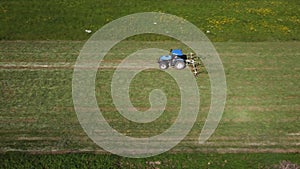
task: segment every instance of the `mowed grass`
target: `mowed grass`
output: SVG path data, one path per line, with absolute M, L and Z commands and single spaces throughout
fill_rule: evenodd
M 210 105 L 210 91 L 209 78 L 205 70 L 197 77 L 197 81 L 201 96 L 201 105 L 198 118 L 193 128 L 186 138 L 178 145 L 168 152 L 154 157 L 139 159 L 131 159 L 108 154 L 90 140 L 84 132 L 79 123 L 73 107 L 72 96 L 72 76 L 74 63 L 84 42 L 75 41 L 2 41 L 0 45 L 1 91 L 0 103 L 1 121 L 1 147 L 0 168 L 138 168 L 259 168 L 278 167 L 283 160 L 287 160 L 294 164 L 299 164 L 299 82 L 299 42 L 221 43 L 214 44 L 219 53 L 224 65 L 228 86 L 226 108 L 219 126 L 213 136 L 204 145 L 199 145 L 197 141 Z M 150 91 L 157 88 L 162 89 L 166 92 L 168 100 L 166 110 L 162 116 L 154 122 L 146 124 L 132 123 L 121 116 L 116 110 L 112 102 L 110 91 L 110 84 L 114 69 L 99 69 L 96 84 L 96 91 L 99 107 L 112 127 L 126 135 L 136 137 L 146 137 L 158 134 L 169 128 L 178 112 L 180 102 L 178 88 L 171 77 L 162 71 L 144 71 L 137 75 L 132 82 L 130 93 L 133 104 L 140 110 L 145 110 L 150 107 L 148 97 Z M 136 50 L 157 47 L 167 49 L 181 46 L 187 53 L 189 48 L 175 41 L 156 42 L 124 41 L 113 48 L 104 59 L 106 65 L 116 65 L 125 57 Z M 48 65 L 54 67 L 43 67 L 38 65 Z
M 198 118 L 192 130 L 184 140 L 170 151 L 170 153 L 220 152 L 224 153 L 235 152 L 272 152 L 276 153 L 299 152 L 299 118 L 300 102 L 299 83 L 299 42 L 271 42 L 249 43 L 214 43 L 223 62 L 228 86 L 226 107 L 221 121 L 218 128 L 210 139 L 204 144 L 198 144 L 197 140 L 206 118 L 210 103 L 210 87 L 209 78 L 205 70 L 197 77 L 197 81 L 201 96 L 201 105 Z M 0 99 L 1 125 L 1 152 L 13 151 L 48 152 L 56 151 L 61 152 L 76 151 L 103 152 L 103 150 L 92 142 L 83 131 L 77 119 L 72 100 L 72 79 L 73 67 L 83 42 L 62 41 L 32 42 L 8 42 L 2 41 L 0 45 L 1 71 L 1 95 Z M 134 78 L 130 87 L 130 94 L 133 105 L 140 110 L 147 110 L 150 106 L 148 98 L 150 92 L 154 89 L 162 89 L 166 94 L 168 101 L 164 114 L 158 119 L 152 123 L 140 124 L 131 122 L 120 115 L 113 104 L 110 91 L 111 79 L 115 69 L 99 69 L 96 82 L 96 94 L 99 106 L 110 125 L 123 134 L 136 137 L 146 137 L 158 134 L 170 127 L 178 113 L 180 100 L 179 90 L 173 79 L 163 71 L 155 70 L 143 71 Z M 115 47 L 105 58 L 105 63 L 116 64 L 127 55 L 121 52 L 126 47 L 130 52 L 145 47 L 157 47 L 168 48 L 172 46 L 182 46 L 179 42 L 154 42 L 124 41 Z M 35 67 L 35 65 L 51 65 L 55 67 Z M 183 46 L 186 53 L 188 49 Z
M 184 18 L 199 27 L 203 32 L 207 32 L 207 36 L 213 41 L 271 41 L 286 40 L 291 41 L 300 39 L 299 27 L 300 21 L 300 5 L 298 0 L 292 0 L 286 1 L 282 0 L 262 1 L 258 0 L 244 1 L 239 0 L 227 1 L 215 1 L 191 0 L 187 2 L 180 0 L 152 1 L 142 0 L 132 0 L 124 2 L 119 0 L 102 1 L 91 0 L 87 1 L 77 0 L 72 1 L 60 0 L 54 0 L 45 2 L 38 0 L 25 1 L 17 0 L 4 0 L 0 2 L 0 40 L 87 40 L 92 35 L 85 32 L 86 29 L 95 32 L 104 25 L 114 20 L 127 15 L 140 12 L 160 12 L 172 14 Z

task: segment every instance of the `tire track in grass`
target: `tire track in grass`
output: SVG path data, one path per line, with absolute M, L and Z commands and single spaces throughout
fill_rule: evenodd
M 55 70 L 60 69 L 65 70 L 74 69 L 75 62 L 49 62 L 50 63 L 44 62 L 0 62 L 0 70 L 48 70 Z M 144 68 L 145 67 L 139 66 L 126 66 L 121 67 L 117 65 L 119 64 L 119 61 L 105 61 L 104 64 L 101 65 L 97 68 L 100 69 L 115 69 L 118 67 L 118 68 L 132 70 Z M 79 67 L 82 69 L 92 69 L 95 67 Z
M 203 153 L 299 153 L 299 149 L 295 148 L 241 148 L 229 147 L 225 148 L 211 147 L 201 147 L 199 148 L 188 148 L 183 151 L 182 148 L 175 148 L 171 150 L 168 152 L 169 154 L 182 153 L 194 153 L 198 152 Z M 15 152 L 27 153 L 32 154 L 58 154 L 79 153 L 85 153 L 106 154 L 111 154 L 101 149 L 87 148 L 73 150 L 71 149 L 56 149 L 52 148 L 48 150 L 44 148 L 27 150 L 12 148 L 6 148 L 2 150 L 0 150 L 0 153 Z

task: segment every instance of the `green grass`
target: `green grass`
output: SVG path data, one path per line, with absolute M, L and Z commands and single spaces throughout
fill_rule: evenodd
M 0 167 L 8 169 L 25 168 L 79 168 L 83 169 L 87 168 L 91 169 L 96 168 L 108 168 L 112 169 L 123 168 L 171 168 L 217 168 L 215 169 L 224 168 L 277 168 L 282 161 L 289 161 L 292 165 L 300 162 L 300 154 L 272 154 L 268 153 L 234 154 L 229 153 L 227 154 L 214 154 L 192 153 L 186 154 L 187 153 L 178 154 L 165 154 L 154 157 L 141 159 L 133 159 L 121 157 L 113 155 L 94 154 L 90 153 L 88 154 L 84 153 L 64 154 L 36 154 L 14 153 L 9 153 L 5 155 L 0 154 Z
M 230 1 L 215 1 L 193 0 L 186 2 L 181 0 L 163 1 L 132 0 L 124 2 L 119 0 L 105 1 L 97 1 L 93 0 L 87 1 L 76 0 L 72 1 L 60 0 L 54 0 L 45 2 L 38 0 L 25 1 L 17 0 L 5 0 L 0 2 L 0 40 L 86 40 L 91 36 L 83 31 L 88 28 L 94 32 L 111 21 L 126 15 L 141 12 L 163 12 L 179 16 L 189 21 L 199 27 L 203 32 L 210 31 L 207 36 L 213 41 L 291 41 L 300 39 L 299 27 L 300 21 L 300 5 L 298 0 L 292 0 L 286 1 L 282 0 L 262 1 L 257 0 L 245 1 L 238 0 Z
M 211 138 L 203 146 L 197 143 L 200 131 L 203 126 L 210 103 L 210 86 L 208 74 L 204 71 L 196 78 L 201 95 L 201 106 L 198 118 L 192 130 L 184 140 L 170 151 L 155 157 L 140 159 L 130 159 L 108 154 L 90 140 L 80 126 L 73 107 L 72 96 L 72 67 L 84 42 L 76 41 L 1 41 L 0 46 L 0 58 L 1 62 L 0 79 L 1 95 L 0 99 L 1 125 L 0 134 L 1 168 L 33 168 L 65 168 L 87 168 L 141 168 L 154 167 L 146 161 L 160 161 L 159 168 L 192 168 L 196 167 L 215 168 L 262 168 L 271 167 L 283 160 L 289 160 L 294 163 L 299 163 L 299 113 L 300 108 L 299 77 L 299 42 L 274 42 L 245 43 L 238 42 L 214 43 L 224 65 L 228 86 L 226 108 L 218 128 Z M 145 124 L 138 124 L 129 121 L 120 116 L 113 105 L 110 90 L 110 84 L 114 69 L 100 69 L 97 74 L 96 89 L 98 104 L 112 127 L 128 136 L 142 137 L 155 135 L 161 133 L 171 125 L 178 112 L 179 93 L 173 79 L 162 71 L 144 71 L 137 75 L 132 82 L 130 92 L 131 100 L 137 109 L 144 110 L 149 107 L 148 96 L 151 89 L 162 88 L 166 93 L 169 101 L 164 114 L 154 122 Z M 123 41 L 112 49 L 105 58 L 105 64 L 115 65 L 130 53 L 143 48 L 156 47 L 167 49 L 174 47 L 182 47 L 186 53 L 189 48 L 175 41 L 159 41 L 155 42 Z M 16 65 L 45 64 L 66 66 L 61 68 L 2 67 L 9 64 Z M 69 154 L 67 152 L 87 152 L 84 154 Z M 39 153 L 31 156 L 27 153 Z M 47 153 L 64 153 L 53 155 Z M 101 153 L 96 156 L 93 152 Z M 119 52 L 126 49 L 125 53 Z M 288 152 L 298 152 L 289 154 Z
M 226 108 L 219 126 L 213 136 L 203 145 L 199 145 L 197 141 L 200 131 L 203 126 L 210 103 L 210 86 L 208 74 L 203 72 L 196 78 L 201 95 L 201 106 L 198 118 L 193 128 L 187 137 L 170 152 L 186 152 L 201 151 L 224 152 L 241 151 L 258 152 L 263 151 L 286 152 L 290 151 L 299 152 L 299 96 L 299 42 L 285 42 L 227 43 L 214 43 L 219 53 L 224 65 L 228 86 Z M 0 143 L 2 152 L 13 150 L 28 151 L 76 150 L 101 151 L 86 135 L 79 124 L 73 107 L 72 96 L 72 67 L 68 66 L 61 68 L 41 68 L 37 69 L 29 68 L 7 68 L 1 67 L 0 83 L 1 87 L 0 108 L 1 116 L 1 139 Z M 168 101 L 165 113 L 153 123 L 139 124 L 128 121 L 117 112 L 113 104 L 110 92 L 110 84 L 114 69 L 100 69 L 97 74 L 96 89 L 96 94 L 101 111 L 113 127 L 124 134 L 131 136 L 150 136 L 158 134 L 168 128 L 173 122 L 179 110 L 178 103 L 180 103 L 178 88 L 170 77 L 162 71 L 144 71 L 137 75 L 132 82 L 130 92 L 131 100 L 137 109 L 144 110 L 149 109 L 148 95 L 151 90 L 159 88 L 166 92 Z M 11 64 L 28 64 L 33 63 L 54 65 L 58 63 L 66 62 L 73 65 L 83 42 L 62 41 L 58 42 L 51 41 L 47 42 L 9 42 L 1 41 L 0 46 L 0 58 L 5 61 L 0 66 Z M 117 64 L 126 54 L 118 52 L 126 47 L 131 51 L 145 47 L 157 47 L 168 48 L 176 44 L 180 46 L 179 42 L 156 42 L 124 41 L 115 47 L 105 59 L 107 64 Z
M 300 34 L 299 30 L 300 18 L 300 4 L 298 0 L 247 1 L 239 0 L 228 1 L 222 0 L 211 1 L 193 0 L 186 2 L 181 0 L 163 1 L 132 0 L 124 2 L 119 0 L 101 1 L 63 0 L 41 1 L 1 0 L 0 5 L 0 168 L 169 168 L 276 168 L 284 159 L 299 165 L 300 92 L 299 87 L 300 59 Z M 115 19 L 138 12 L 163 12 L 179 16 L 191 22 L 204 32 L 214 44 L 223 62 L 227 81 L 227 96 L 226 107 L 221 122 L 212 137 L 203 145 L 199 145 L 197 140 L 210 106 L 210 87 L 209 78 L 203 67 L 197 81 L 201 96 L 201 105 L 198 117 L 191 131 L 183 141 L 168 152 L 150 158 L 132 159 L 109 154 L 92 142 L 80 126 L 74 110 L 72 98 L 72 80 L 73 66 L 84 43 L 92 34 L 88 34 L 83 30 L 88 29 L 94 32 Z M 113 104 L 110 92 L 110 84 L 114 69 L 100 69 L 97 74 L 96 87 L 96 95 L 99 107 L 111 126 L 125 135 L 137 137 L 153 136 L 164 131 L 172 124 L 178 113 L 179 93 L 173 79 L 162 71 L 143 71 L 134 78 L 130 87 L 130 94 L 133 105 L 140 110 L 146 110 L 150 105 L 148 99 L 149 92 L 153 89 L 159 88 L 165 91 L 168 101 L 165 112 L 155 122 L 143 124 L 134 123 L 122 117 L 117 111 Z M 142 35 L 129 38 L 113 48 L 104 59 L 107 66 L 114 66 L 131 53 L 144 48 L 161 48 L 167 50 L 171 48 L 181 48 L 186 52 L 190 52 L 188 47 L 167 37 L 151 35 Z M 158 161 L 162 164 L 150 164 Z M 54 66 L 46 68 L 42 65 Z

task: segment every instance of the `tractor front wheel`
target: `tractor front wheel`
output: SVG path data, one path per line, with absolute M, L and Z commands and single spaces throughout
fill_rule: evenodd
M 184 69 L 186 66 L 185 62 L 181 61 L 177 61 L 175 64 L 175 68 L 179 70 Z
M 159 68 L 163 70 L 168 69 L 169 65 L 168 62 L 160 62 L 159 64 Z

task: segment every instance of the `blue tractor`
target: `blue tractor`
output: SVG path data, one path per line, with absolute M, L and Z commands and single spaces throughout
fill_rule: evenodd
M 181 49 L 171 49 L 169 55 L 160 56 L 158 60 L 159 66 L 159 68 L 163 70 L 167 69 L 171 66 L 179 70 L 184 69 L 186 66 L 187 64 L 191 69 L 192 71 L 195 76 L 199 73 L 200 66 L 201 64 L 200 57 L 195 56 L 193 53 L 186 55 L 183 54 Z
M 182 69 L 184 69 L 186 66 L 186 62 L 187 56 L 183 54 L 181 49 L 171 49 L 170 52 L 170 54 L 168 55 L 161 56 L 158 61 L 159 65 L 159 68 L 163 70 L 168 69 L 170 65 L 171 66 L 179 70 Z

